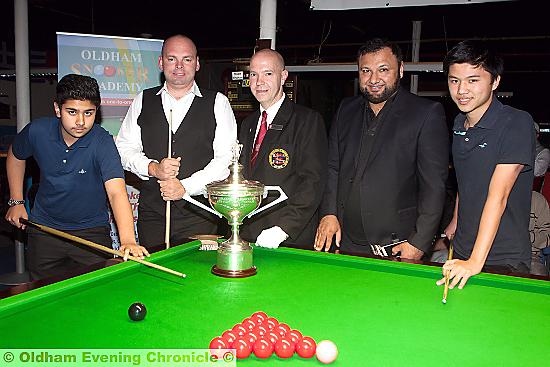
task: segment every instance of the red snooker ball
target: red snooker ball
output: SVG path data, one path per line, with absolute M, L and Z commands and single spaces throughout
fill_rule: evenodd
M 303 338 L 303 336 L 301 332 L 295 329 L 291 329 L 286 335 L 287 338 L 294 344 L 295 344 Z
M 242 323 L 241 323 L 243 327 L 244 327 L 250 331 L 254 329 L 256 326 L 256 322 L 254 321 L 250 318 L 245 318 Z
M 266 335 L 268 332 L 268 326 L 258 325 L 251 331 L 259 337 Z
M 303 337 L 300 341 L 296 343 L 295 348 L 296 352 L 300 357 L 305 358 L 311 358 L 315 355 L 316 349 L 316 344 L 314 340 L 310 337 L 306 336 L 307 337 Z
M 295 349 L 293 343 L 287 339 L 280 339 L 275 343 L 274 348 L 275 353 L 278 357 L 283 358 L 291 358 L 294 353 Z
M 221 336 L 226 342 L 227 343 L 229 347 L 231 347 L 233 342 L 234 342 L 237 337 L 237 335 L 230 329 L 225 331 L 224 331 Z
M 251 346 L 260 338 L 259 336 L 252 332 L 249 332 L 244 335 L 243 336 L 244 339 L 248 341 Z
M 242 336 L 246 334 L 249 330 L 241 324 L 239 323 L 240 324 L 236 324 L 232 329 L 233 333 L 237 336 Z
M 268 340 L 264 338 L 260 338 L 254 343 L 253 347 L 253 351 L 255 355 L 259 358 L 264 359 L 269 357 L 272 355 L 274 348 L 273 344 Z
M 258 312 L 254 312 L 251 316 L 251 319 L 257 323 L 255 324 L 261 324 L 266 321 L 267 321 L 268 317 L 266 313 L 262 311 L 256 311 Z
M 275 327 L 274 331 L 280 335 L 281 337 L 285 337 L 288 332 L 290 331 L 290 327 L 286 324 L 285 323 L 281 323 Z
M 281 339 L 280 335 L 273 331 L 268 331 L 268 332 L 265 336 L 264 334 L 264 338 L 268 339 L 273 344 L 274 344 L 280 339 Z
M 230 347 L 229 346 L 226 340 L 219 336 L 213 338 L 210 343 L 209 345 L 209 349 L 213 350 L 222 349 L 227 349 Z
M 272 330 L 276 328 L 279 323 L 277 319 L 272 317 L 268 317 L 268 319 L 264 322 L 267 322 L 268 326 L 269 329 Z
M 242 337 L 237 337 L 232 346 L 236 351 L 236 356 L 239 360 L 240 359 L 248 358 L 252 352 L 252 347 L 246 338 Z

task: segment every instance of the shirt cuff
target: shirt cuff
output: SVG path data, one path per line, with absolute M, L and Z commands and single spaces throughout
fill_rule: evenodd
M 184 188 L 187 194 L 191 196 L 195 196 L 202 195 L 206 193 L 206 187 L 203 185 L 195 185 L 194 186 L 193 181 L 190 177 L 185 179 L 181 180 L 180 181 Z
M 138 171 L 137 175 L 140 179 L 145 180 L 149 180 L 152 176 L 149 175 L 148 170 L 149 164 L 152 162 L 158 163 L 158 161 L 154 160 L 150 159 L 152 160 L 144 160 L 140 162 L 137 166 L 138 167 Z

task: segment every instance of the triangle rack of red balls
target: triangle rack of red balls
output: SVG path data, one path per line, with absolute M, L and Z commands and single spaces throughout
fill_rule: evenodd
M 312 337 L 302 335 L 300 331 L 293 329 L 287 324 L 279 321 L 273 317 L 269 317 L 264 311 L 257 311 L 221 334 L 210 341 L 209 349 L 214 351 L 220 349 L 235 349 L 237 359 L 247 359 L 252 353 L 257 357 L 263 359 L 271 357 L 273 353 L 284 359 L 291 358 L 295 353 L 302 358 L 311 358 L 315 356 L 323 363 L 331 363 L 336 359 L 338 352 L 334 343 L 327 340 L 319 342 L 320 349 Z

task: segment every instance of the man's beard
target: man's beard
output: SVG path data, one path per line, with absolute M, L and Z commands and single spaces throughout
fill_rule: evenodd
M 384 102 L 393 95 L 394 95 L 399 88 L 400 84 L 400 79 L 398 78 L 393 85 L 387 85 L 381 95 L 373 95 L 369 93 L 367 87 L 360 87 L 360 90 L 364 97 L 371 103 L 376 104 Z

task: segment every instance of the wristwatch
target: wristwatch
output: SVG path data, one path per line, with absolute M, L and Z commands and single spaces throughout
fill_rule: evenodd
M 21 205 L 25 203 L 25 200 L 17 200 L 10 198 L 8 202 L 8 206 L 12 207 L 16 205 Z

